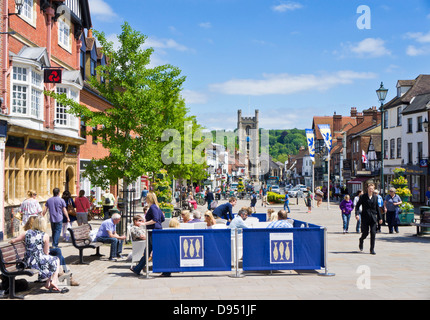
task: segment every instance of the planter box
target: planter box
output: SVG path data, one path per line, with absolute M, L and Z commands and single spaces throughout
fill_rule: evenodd
M 165 218 L 171 218 L 172 216 L 172 209 L 161 208 L 161 209 L 165 216 Z
M 414 222 L 414 212 L 403 212 L 399 214 L 400 225 L 409 225 Z

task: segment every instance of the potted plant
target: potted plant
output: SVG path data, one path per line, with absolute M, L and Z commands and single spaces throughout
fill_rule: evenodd
M 412 195 L 411 191 L 405 186 L 396 189 L 396 194 L 401 198 L 403 202 L 407 202 Z
M 170 201 L 172 197 L 172 191 L 170 185 L 171 185 L 171 181 L 168 176 L 166 170 L 160 170 L 160 172 L 155 175 L 155 180 L 152 185 L 153 188 L 161 209 L 165 215 L 166 218 L 171 218 L 173 210 L 173 205 L 171 205 Z
M 402 203 L 399 208 L 400 208 L 401 212 L 399 214 L 400 225 L 410 225 L 414 220 L 414 207 L 411 203 L 407 202 L 402 202 Z

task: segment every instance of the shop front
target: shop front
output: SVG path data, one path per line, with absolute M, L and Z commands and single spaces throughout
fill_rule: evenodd
M 408 186 L 412 194 L 410 201 L 415 204 L 419 204 L 424 205 L 425 201 L 425 193 L 427 189 L 427 185 L 428 167 L 426 166 L 410 165 L 401 166 L 405 169 L 405 177 L 408 181 Z
M 27 197 L 27 192 L 31 190 L 37 192 L 37 200 L 42 204 L 52 195 L 52 190 L 58 186 L 61 193 L 67 189 L 73 196 L 77 196 L 79 171 L 78 163 L 79 147 L 84 140 L 77 138 L 55 134 L 48 130 L 40 131 L 14 125 L 10 125 L 8 129 L 7 138 L 5 146 L 4 191 L 4 222 L 5 236 L 10 237 L 19 231 L 19 222 L 14 217 L 21 204 Z

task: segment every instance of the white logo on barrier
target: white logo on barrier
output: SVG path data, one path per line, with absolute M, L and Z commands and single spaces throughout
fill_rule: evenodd
M 270 233 L 270 264 L 287 264 L 294 263 L 293 244 L 294 243 L 293 238 L 293 233 Z
M 203 236 L 180 236 L 180 267 L 200 267 L 204 266 L 204 259 L 203 255 L 204 249 L 204 245 Z

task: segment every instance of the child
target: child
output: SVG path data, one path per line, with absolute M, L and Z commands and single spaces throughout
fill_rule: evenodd
M 285 212 L 288 208 L 288 213 L 290 213 L 289 202 L 289 197 L 288 192 L 285 193 L 284 206 L 284 207 Z
M 343 234 L 348 233 L 349 222 L 352 210 L 353 210 L 354 206 L 353 202 L 350 200 L 350 196 L 349 195 L 345 195 L 344 199 L 340 204 L 339 206 L 342 212 L 343 228 Z

